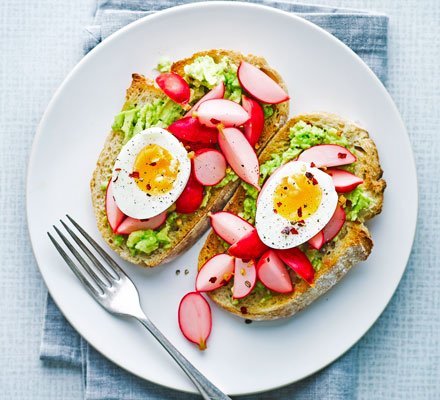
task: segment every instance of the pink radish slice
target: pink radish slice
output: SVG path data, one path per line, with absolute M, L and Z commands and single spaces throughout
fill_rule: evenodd
M 287 94 L 276 82 L 260 69 L 253 65 L 242 60 L 238 69 L 237 74 L 240 83 L 243 88 L 256 99 L 262 102 L 270 104 L 277 104 L 289 100 L 289 96 Z
M 257 268 L 257 272 L 258 278 L 264 286 L 265 286 L 269 289 L 279 293 L 288 293 L 293 291 L 293 288 L 290 276 L 284 264 L 277 255 L 274 250 L 269 250 L 263 254 L 258 263 Z
M 269 249 L 261 240 L 258 235 L 256 228 L 248 232 L 230 247 L 228 251 L 232 256 L 243 259 L 255 259 L 259 257 L 264 252 Z
M 220 99 L 224 97 L 225 89 L 225 87 L 224 82 L 221 82 L 206 94 L 193 106 L 191 110 L 187 112 L 184 116 L 185 117 L 192 115 L 192 111 L 193 112 L 197 111 L 201 103 L 208 100 L 216 99 Z
M 231 127 L 240 126 L 247 122 L 250 118 L 247 112 L 240 105 L 233 101 L 225 99 L 211 99 L 203 102 L 199 107 L 196 113 L 200 123 L 208 127 L 215 128 L 220 124 L 226 127 Z
M 212 227 L 216 233 L 218 235 L 229 244 L 233 244 L 241 238 L 247 233 L 254 229 L 255 229 L 252 225 L 240 217 L 230 212 L 221 211 L 214 214 L 210 214 L 211 222 Z
M 316 234 L 315 236 L 308 240 L 309 246 L 311 248 L 319 250 L 322 246 L 324 243 L 324 237 L 322 229 L 321 231 Z
M 217 143 L 218 137 L 218 133 L 217 129 L 207 127 L 201 124 L 198 119 L 193 117 L 189 116 L 176 121 L 168 127 L 168 131 L 170 132 L 180 140 L 185 141 L 197 143 L 209 144 L 213 144 Z
M 142 230 L 147 230 L 151 229 L 153 230 L 161 226 L 165 222 L 167 215 L 166 210 L 160 214 L 154 217 L 148 219 L 142 220 L 136 219 L 129 217 L 125 218 L 121 224 L 120 224 L 116 230 L 116 234 L 127 235 L 132 232 Z
M 344 209 L 340 206 L 338 206 L 335 211 L 332 217 L 325 227 L 322 229 L 324 243 L 331 241 L 339 232 L 344 224 L 346 219 L 346 215 Z
M 203 187 L 194 177 L 192 173 L 185 188 L 180 196 L 176 202 L 176 211 L 179 213 L 187 214 L 195 212 L 200 206 L 203 200 Z
M 232 278 L 232 274 L 234 270 L 234 258 L 228 254 L 222 253 L 214 256 L 205 263 L 199 271 L 196 280 L 196 290 L 198 291 L 205 292 L 214 290 L 224 285 Z
M 355 189 L 358 185 L 363 183 L 363 180 L 359 177 L 347 171 L 342 170 L 338 169 L 329 169 L 325 172 L 332 177 L 333 182 L 335 186 L 336 191 L 341 192 L 349 192 Z
M 172 72 L 161 73 L 156 79 L 156 82 L 166 95 L 176 102 L 182 105 L 186 105 L 189 101 L 190 97 L 190 89 L 188 83 L 181 77 L 177 74 Z
M 289 248 L 291 249 L 276 250 L 277 255 L 281 258 L 281 260 L 285 263 L 290 267 L 310 285 L 313 285 L 314 277 L 314 271 L 313 267 L 311 263 L 305 254 L 298 248 Z
M 321 231 L 316 234 L 315 236 L 308 240 L 309 245 L 311 248 L 319 250 L 321 248 L 324 243 L 324 237 L 322 229 Z
M 234 299 L 239 299 L 244 297 L 248 295 L 253 289 L 256 283 L 257 278 L 256 265 L 255 260 L 246 261 L 246 262 L 241 259 L 236 258 L 235 261 L 234 277 L 233 296 Z
M 217 184 L 225 177 L 227 164 L 223 154 L 214 149 L 201 149 L 195 153 L 195 155 L 193 159 L 194 175 L 197 181 L 204 186 L 212 186 Z
M 178 318 L 179 326 L 185 338 L 194 343 L 198 344 L 200 350 L 206 350 L 206 343 L 211 331 L 212 325 L 212 319 L 210 306 L 203 296 L 199 293 L 195 292 L 190 292 L 183 297 L 179 305 L 178 314 Z
M 247 97 L 244 94 L 242 97 L 242 103 L 243 107 L 248 113 L 250 117 L 250 120 L 244 124 L 244 132 L 246 137 L 252 146 L 255 146 L 259 139 L 263 130 L 264 124 L 264 113 L 259 103 L 254 100 Z
M 107 186 L 105 205 L 106 210 L 107 220 L 113 232 L 115 232 L 118 227 L 121 223 L 125 217 L 125 215 L 118 207 L 115 200 L 113 195 L 112 182 L 112 177 Z
M 355 162 L 356 158 L 349 150 L 344 147 L 339 145 L 329 144 L 323 144 L 314 146 L 304 151 L 299 155 L 298 160 L 299 161 L 314 163 L 317 168 L 339 166 L 349 164 Z
M 255 151 L 241 131 L 236 128 L 226 128 L 219 131 L 218 139 L 219 145 L 228 163 L 237 175 L 244 181 L 252 185 L 258 190 L 260 190 L 259 181 L 260 165 Z

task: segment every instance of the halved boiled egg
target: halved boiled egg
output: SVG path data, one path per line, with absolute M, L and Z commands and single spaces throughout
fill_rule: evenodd
M 153 217 L 168 209 L 177 199 L 185 188 L 191 172 L 191 163 L 187 152 L 181 143 L 171 134 L 166 130 L 156 127 L 140 132 L 125 144 L 117 158 L 114 167 L 112 177 L 113 185 L 113 192 L 116 203 L 123 213 L 133 218 L 140 219 L 145 219 Z
M 331 176 L 307 163 L 296 161 L 292 161 L 277 169 L 270 177 L 263 187 L 257 200 L 256 225 L 257 231 L 263 243 L 272 248 L 281 249 L 296 247 L 316 235 L 330 220 L 337 206 L 338 198 Z

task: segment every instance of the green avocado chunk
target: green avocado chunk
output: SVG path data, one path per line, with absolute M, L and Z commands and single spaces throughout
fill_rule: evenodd
M 126 245 L 131 251 L 132 255 L 136 255 L 139 251 L 147 254 L 151 253 L 160 247 L 167 248 L 170 246 L 171 241 L 169 237 L 170 230 L 174 227 L 176 219 L 180 216 L 177 212 L 172 212 L 167 217 L 165 224 L 155 230 L 147 230 L 135 231 L 129 234 Z
M 190 84 L 196 87 L 204 86 L 209 89 L 211 89 L 222 81 L 225 85 L 225 93 L 224 98 L 240 103 L 242 94 L 242 89 L 237 76 L 237 66 L 231 62 L 229 58 L 225 56 L 217 64 L 211 56 L 202 56 L 195 59 L 192 63 L 185 66 L 184 70 L 186 77 Z
M 136 107 L 122 112 L 116 115 L 112 127 L 113 130 L 122 132 L 124 136 L 123 144 L 127 143 L 133 136 L 147 128 L 156 127 L 166 128 L 174 122 L 182 117 L 184 111 L 182 107 L 170 99 L 158 99 L 141 107 Z

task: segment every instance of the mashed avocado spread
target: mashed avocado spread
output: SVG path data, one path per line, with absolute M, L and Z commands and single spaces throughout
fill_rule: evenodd
M 127 143 L 134 135 L 150 127 L 157 127 L 166 128 L 174 122 L 182 117 L 184 112 L 183 108 L 178 104 L 168 98 L 166 99 L 158 99 L 141 107 L 134 107 L 124 111 L 116 115 L 112 127 L 113 131 L 121 131 L 124 136 L 123 144 Z
M 197 58 L 191 64 L 184 66 L 185 77 L 189 84 L 198 87 L 203 86 L 210 90 L 211 89 L 222 81 L 225 83 L 225 98 L 240 103 L 241 101 L 242 89 L 237 77 L 237 71 L 238 67 L 229 60 L 225 55 L 217 64 L 211 56 L 202 56 Z
M 149 254 L 160 247 L 167 248 L 170 246 L 169 232 L 174 227 L 176 219 L 179 217 L 179 213 L 173 212 L 167 216 L 166 223 L 156 230 L 145 230 L 132 232 L 128 237 L 126 243 L 132 254 L 135 255 L 139 252 L 143 252 Z

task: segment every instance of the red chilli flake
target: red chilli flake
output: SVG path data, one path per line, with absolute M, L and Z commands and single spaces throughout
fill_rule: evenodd
M 311 162 L 310 166 L 312 167 L 316 167 L 316 164 L 313 162 Z
M 346 200 L 346 203 L 345 203 L 347 207 L 351 207 L 352 205 L 352 201 L 350 200 Z
M 147 190 L 151 190 L 151 185 L 149 184 L 147 184 L 146 187 Z
M 153 162 L 148 165 L 152 166 L 156 166 L 157 163 L 155 162 Z
M 113 184 L 114 183 L 118 180 L 119 176 L 119 175 L 113 180 Z
M 209 283 L 210 282 L 214 284 L 217 280 L 217 277 L 212 277 L 209 279 Z
M 115 171 L 121 171 L 121 168 L 115 168 Z
M 279 202 L 277 203 L 277 207 L 279 207 L 283 204 L 280 202 Z
M 300 206 L 297 211 L 297 213 L 298 217 L 302 217 L 302 209 Z
M 288 235 L 290 231 L 290 228 L 286 226 L 286 228 L 285 226 L 281 232 L 283 234 Z
M 290 230 L 290 233 L 293 234 L 298 234 L 298 232 L 293 226 Z
M 278 213 L 276 209 L 274 207 L 273 211 L 274 213 Z
M 129 176 L 130 178 L 139 179 L 140 175 L 139 177 L 139 172 L 137 171 L 133 171 L 133 172 L 129 174 Z
M 341 159 L 345 159 L 347 156 L 347 154 L 343 153 L 338 153 L 338 158 Z
M 244 306 L 243 305 L 240 309 L 241 313 L 243 314 L 247 314 L 247 308 Z
M 214 118 L 211 118 L 210 121 L 212 124 L 217 125 L 221 123 L 222 122 Z
M 299 226 L 301 226 L 305 225 L 305 221 L 302 219 L 303 220 L 298 220 L 297 222 Z
M 312 180 L 314 179 L 314 175 L 310 172 L 308 170 L 305 174 L 305 176 L 308 178 L 306 179 Z
M 314 179 L 313 177 L 312 181 L 313 185 L 317 185 L 318 183 L 315 177 Z

